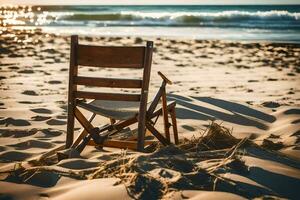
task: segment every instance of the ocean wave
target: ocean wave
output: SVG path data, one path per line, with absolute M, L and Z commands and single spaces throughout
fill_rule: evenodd
M 300 22 L 300 13 L 292 13 L 287 11 L 275 10 L 270 11 L 258 11 L 254 12 L 244 11 L 233 11 L 211 12 L 156 12 L 151 12 L 129 11 L 125 11 L 118 13 L 95 13 L 91 14 L 85 13 L 75 13 L 71 15 L 66 16 L 65 19 L 72 20 L 96 20 L 101 21 L 108 20 L 106 21 L 125 20 L 144 20 L 144 19 L 156 21 L 165 21 L 169 20 L 187 22 L 187 23 L 191 22 L 214 21 L 231 21 L 254 20 L 288 20 L 298 22 Z
M 296 28 L 300 28 L 300 12 L 294 12 L 294 13 L 282 10 L 273 10 L 271 11 L 258 11 L 254 12 L 244 11 L 232 11 L 210 12 L 151 12 L 129 11 L 123 11 L 115 13 L 92 13 L 90 14 L 85 12 L 69 14 L 65 16 L 60 16 L 63 20 L 72 21 L 86 21 L 86 24 L 95 24 L 109 26 L 186 26 L 204 26 L 211 27 L 215 26 L 226 27 L 240 27 L 263 28 L 280 28 L 285 27 Z
M 156 10 L 146 10 L 142 11 L 134 10 L 122 10 L 114 8 L 114 11 L 101 7 L 93 10 L 90 6 L 81 8 L 82 7 L 73 7 L 63 10 L 63 6 L 56 9 L 50 7 L 51 9 L 26 13 L 20 12 L 13 15 L 9 12 L 4 12 L 0 13 L 0 19 L 3 18 L 3 23 L 12 24 L 8 19 L 19 20 L 27 25 L 58 26 L 62 26 L 66 24 L 76 24 L 98 26 L 164 26 L 201 27 L 223 27 L 268 28 L 283 28 L 300 29 L 300 14 L 299 9 L 295 11 L 287 10 L 252 11 L 232 10 L 213 10 L 208 12 L 197 10 L 190 10 L 188 11 L 160 9 Z
M 113 13 L 111 14 L 91 14 L 81 13 L 79 14 L 73 14 L 68 16 L 62 17 L 65 20 L 76 20 L 80 21 L 81 20 L 98 21 L 114 21 L 131 20 L 138 20 L 143 18 L 130 14 Z

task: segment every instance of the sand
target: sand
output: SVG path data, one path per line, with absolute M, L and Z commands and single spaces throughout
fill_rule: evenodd
M 153 40 L 155 45 L 150 87 L 151 97 L 157 91 L 161 81 L 156 71 L 161 71 L 175 83 L 167 88 L 169 100 L 176 100 L 177 106 L 176 111 L 180 138 L 191 138 L 200 136 L 212 120 L 232 130 L 232 135 L 239 139 L 247 137 L 257 146 L 243 147 L 238 157 L 245 163 L 248 172 L 242 172 L 230 167 L 223 167 L 209 175 L 201 177 L 194 169 L 198 167 L 205 170 L 217 160 L 207 159 L 191 163 L 194 168 L 189 171 L 168 167 L 159 162 L 153 164 L 152 161 L 170 156 L 188 161 L 192 158 L 186 154 L 177 153 L 146 155 L 128 151 L 108 148 L 104 152 L 91 147 L 86 148 L 80 158 L 67 159 L 53 165 L 51 169 L 80 171 L 97 169 L 107 162 L 117 160 L 121 158 L 146 156 L 146 163 L 154 165 L 152 170 L 146 172 L 158 180 L 164 178 L 171 183 L 178 183 L 176 178 L 181 177 L 192 182 L 190 186 L 183 184 L 170 187 L 166 192 L 160 195 L 160 187 L 149 188 L 150 193 L 138 193 L 140 198 L 203 199 L 234 199 L 272 197 L 277 198 L 300 199 L 300 148 L 299 144 L 300 122 L 300 59 L 300 45 L 264 42 L 213 41 L 170 38 L 95 37 L 88 37 L 80 36 L 80 43 L 103 45 L 142 45 L 147 40 Z M 39 30 L 20 30 L 2 29 L 0 40 L 0 171 L 8 170 L 17 163 L 29 161 L 54 148 L 64 144 L 66 129 L 69 47 L 70 37 L 43 33 Z M 45 171 L 32 177 L 26 181 L 12 179 L 1 173 L 0 190 L 0 199 L 129 199 L 133 197 L 128 191 L 128 186 L 115 177 L 88 179 L 80 179 L 52 172 Z M 84 68 L 81 73 L 103 76 L 108 75 L 118 77 L 130 75 L 138 77 L 139 71 L 131 70 L 111 70 L 100 68 Z M 192 178 L 209 182 L 214 175 L 232 181 L 235 185 L 234 189 L 225 182 L 216 188 L 204 187 Z M 100 125 L 106 123 L 105 119 L 98 117 L 95 122 Z M 136 183 L 144 186 L 144 181 Z M 197 174 L 189 177 L 188 173 Z M 162 130 L 161 121 L 158 126 Z M 78 131 L 80 125 L 76 124 Z

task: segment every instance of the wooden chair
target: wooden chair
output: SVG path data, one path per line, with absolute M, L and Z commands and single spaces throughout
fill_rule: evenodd
M 168 120 L 168 115 L 170 115 L 173 128 L 174 140 L 177 145 L 178 139 L 175 110 L 176 102 L 167 103 L 166 96 L 166 84 L 173 84 L 160 71 L 159 74 L 162 79 L 162 84 L 152 103 L 147 104 L 153 49 L 153 42 L 148 41 L 146 47 L 142 46 L 134 47 L 97 46 L 83 45 L 78 43 L 78 36 L 74 35 L 71 38 L 70 68 L 69 75 L 68 114 L 66 148 L 74 148 L 80 153 L 86 145 L 93 145 L 126 148 L 143 151 L 146 146 L 152 143 L 151 141 L 145 141 L 145 133 L 146 129 L 156 137 L 162 144 L 167 145 L 171 143 L 170 134 L 169 129 L 171 125 Z M 112 68 L 139 68 L 143 69 L 142 80 L 138 79 L 124 79 L 91 77 L 83 77 L 78 74 L 78 70 L 79 66 L 101 67 Z M 81 85 L 99 87 L 124 88 L 133 88 L 140 89 L 140 94 L 118 93 L 107 93 L 79 91 L 76 85 Z M 134 123 L 138 123 L 137 133 L 137 137 L 130 140 L 117 140 L 112 137 Z M 97 114 L 104 116 L 110 119 L 111 123 L 100 127 L 94 127 L 91 122 Z M 165 135 L 162 134 L 154 127 L 156 119 L 163 114 Z M 74 131 L 74 125 L 75 117 L 83 127 L 76 140 L 73 143 Z M 93 113 L 88 120 L 77 107 L 83 108 Z M 87 99 L 94 99 L 90 102 L 81 101 L 82 98 Z M 161 99 L 162 107 L 157 108 Z

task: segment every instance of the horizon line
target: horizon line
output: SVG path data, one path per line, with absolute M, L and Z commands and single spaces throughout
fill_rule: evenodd
M 81 6 L 93 6 L 97 5 L 102 6 L 178 6 L 176 5 L 181 6 L 249 6 L 253 5 L 262 6 L 272 6 L 276 5 L 280 6 L 280 5 L 284 6 L 289 5 L 300 5 L 300 3 L 295 4 L 289 3 L 284 4 L 280 3 L 268 4 L 269 3 L 253 4 L 211 4 L 81 4 L 76 3 L 72 4 L 0 4 L 0 6 L 72 6 L 76 5 Z

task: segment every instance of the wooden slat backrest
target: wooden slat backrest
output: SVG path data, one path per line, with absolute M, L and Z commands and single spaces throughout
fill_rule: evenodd
M 148 41 L 146 47 L 105 47 L 82 45 L 78 44 L 78 36 L 74 34 L 71 38 L 70 65 L 69 78 L 68 107 L 68 122 L 67 131 L 66 148 L 70 147 L 73 143 L 74 129 L 74 113 L 76 106 L 76 98 L 84 98 L 108 100 L 140 101 L 140 105 L 138 117 L 138 140 L 137 149 L 142 152 L 144 148 L 144 137 L 146 126 L 146 114 L 148 95 L 152 59 L 153 47 L 153 42 Z M 83 66 L 101 67 L 124 68 L 143 68 L 143 76 L 142 80 L 128 79 L 122 79 L 87 77 L 78 76 L 78 65 Z M 77 91 L 77 85 L 82 85 L 102 87 L 133 88 L 140 88 L 140 94 L 101 93 L 81 91 Z
M 74 93 L 68 94 L 74 98 L 87 98 L 101 100 L 112 100 L 135 101 L 141 101 L 145 88 L 149 86 L 149 81 L 145 81 L 145 71 L 149 71 L 144 67 L 148 67 L 146 61 L 150 54 L 148 49 L 151 42 L 147 42 L 147 46 L 131 47 L 107 46 L 99 46 L 83 45 L 78 43 L 78 36 L 71 36 L 71 53 L 72 55 L 70 65 L 72 62 L 72 67 L 70 67 L 70 71 L 74 71 L 70 75 L 70 89 Z M 78 66 L 106 67 L 119 68 L 142 68 L 144 72 L 142 80 L 138 79 L 131 79 L 130 77 L 127 79 L 90 77 L 78 76 Z M 137 94 L 119 93 L 98 93 L 93 92 L 77 91 L 77 85 L 81 85 L 99 87 L 124 88 L 141 88 L 141 93 Z
M 77 49 L 78 53 L 77 59 L 78 65 L 87 66 L 101 67 L 120 68 L 143 68 L 144 55 L 145 47 L 110 47 L 96 46 L 82 45 L 78 45 Z
M 100 78 L 88 77 L 76 76 L 78 77 L 74 77 L 74 83 L 78 85 L 92 86 L 103 87 L 123 88 L 141 88 L 142 86 L 142 80 L 136 79 L 125 79 L 107 78 Z

